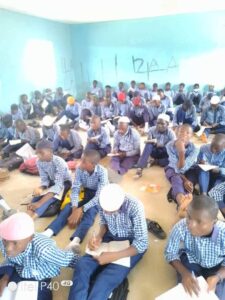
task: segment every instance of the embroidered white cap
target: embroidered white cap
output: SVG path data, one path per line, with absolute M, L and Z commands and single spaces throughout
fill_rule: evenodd
M 170 122 L 170 118 L 169 115 L 165 114 L 161 113 L 163 114 L 159 114 L 157 119 L 161 119 L 169 123 Z
M 125 193 L 121 187 L 117 184 L 116 184 L 112 183 L 114 184 L 109 184 L 103 187 L 103 188 L 100 193 L 99 199 L 100 205 L 104 211 L 113 212 L 119 210 L 123 203 L 125 198 Z
M 123 116 L 119 118 L 118 123 L 130 123 L 130 119 L 126 116 Z
M 217 96 L 213 96 L 210 101 L 210 102 L 212 105 L 216 105 L 220 103 L 220 98 Z

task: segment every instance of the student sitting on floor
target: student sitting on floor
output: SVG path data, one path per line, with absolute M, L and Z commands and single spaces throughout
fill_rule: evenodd
M 27 206 L 28 212 L 33 218 L 41 217 L 45 213 L 49 206 L 55 202 L 59 201 L 63 199 L 63 195 L 65 195 L 70 188 L 72 184 L 72 180 L 69 171 L 68 167 L 65 161 L 60 157 L 53 155 L 53 146 L 52 142 L 45 140 L 41 140 L 36 147 L 36 153 L 38 157 L 37 165 L 41 181 L 41 185 L 34 190 L 33 193 L 34 197 L 31 204 Z M 47 188 L 48 190 L 46 194 L 44 193 Z M 58 199 L 59 194 L 61 199 Z
M 42 128 L 43 138 L 45 139 L 53 142 L 55 135 L 58 135 L 59 133 L 59 126 L 56 124 L 54 124 L 55 120 L 55 118 L 50 116 L 51 115 L 47 115 L 43 117 L 42 124 Z
M 150 100 L 150 94 L 147 88 L 146 87 L 146 86 L 144 82 L 141 82 L 138 87 L 138 91 L 141 97 L 145 99 L 146 102 Z
M 90 123 L 90 128 L 87 132 L 87 144 L 85 148 L 85 150 L 87 150 L 91 149 L 95 150 L 100 154 L 101 158 L 105 157 L 107 154 L 111 152 L 111 148 L 110 139 L 108 134 L 104 127 L 101 126 L 101 121 L 100 117 L 96 116 L 92 116 Z
M 173 99 L 173 103 L 176 105 L 179 105 L 183 103 L 185 98 L 186 98 L 186 91 L 184 90 L 185 86 L 185 84 L 184 83 L 180 83 L 179 86 L 179 87 L 178 91 L 176 91 Z
M 210 101 L 211 105 L 202 112 L 201 119 L 201 125 L 208 127 L 204 131 L 202 136 L 203 140 L 205 136 L 206 140 L 209 135 L 210 134 L 225 133 L 225 107 L 219 104 L 220 100 L 218 96 L 213 96 Z
M 91 92 L 87 92 L 86 95 L 85 100 L 84 98 L 81 102 L 81 110 L 85 109 L 89 109 L 89 110 L 91 109 L 92 101 L 92 96 Z
M 118 101 L 116 103 L 116 108 L 117 116 L 125 116 L 129 117 L 130 116 L 131 102 L 128 98 L 124 92 L 120 92 L 118 95 Z
M 101 116 L 102 120 L 113 119 L 116 115 L 117 113 L 116 108 L 116 104 L 113 102 L 112 102 L 111 98 L 104 97 L 103 102 L 101 108 Z
M 65 109 L 66 104 L 64 100 L 65 100 L 64 97 L 63 89 L 62 87 L 58 87 L 56 90 L 54 98 L 54 102 L 58 108 L 62 108 Z
M 158 93 L 158 84 L 157 83 L 153 83 L 152 87 L 152 91 L 151 89 L 149 95 L 150 93 L 150 100 L 152 100 L 154 96 L 155 97 Z
M 0 274 L 1 278 L 0 283 L 0 296 L 2 296 L 3 291 L 7 287 L 9 282 L 16 284 L 22 281 L 38 281 L 38 291 L 37 300 L 51 300 L 52 298 L 51 279 L 59 275 L 61 268 L 66 267 L 74 268 L 79 258 L 78 254 L 75 254 L 71 251 L 62 250 L 57 247 L 54 241 L 42 235 L 35 232 L 33 219 L 28 214 L 20 212 L 22 213 L 16 213 L 0 223 L 0 250 L 5 260 L 0 267 Z M 22 294 L 24 289 L 26 288 L 32 291 L 35 288 L 24 284 L 20 290 Z M 24 290 L 24 298 L 25 297 L 27 290 Z
M 135 96 L 135 92 L 139 91 L 138 90 L 137 86 L 136 85 L 136 81 L 134 80 L 133 79 L 130 83 L 130 87 L 128 88 L 127 93 L 130 99 L 130 100 Z
M 90 110 L 92 115 L 96 115 L 100 117 L 101 119 L 102 112 L 101 108 L 100 99 L 95 95 L 93 95 L 92 98 L 92 104 Z
M 130 246 L 122 251 L 104 252 L 99 256 L 94 257 L 86 254 L 80 260 L 76 267 L 73 277 L 73 285 L 70 290 L 69 300 L 87 299 L 92 300 L 104 300 L 108 299 L 113 290 L 122 282 L 141 259 L 148 248 L 148 236 L 143 205 L 141 202 L 124 193 L 120 186 L 116 184 L 109 184 L 102 189 L 99 199 L 100 205 L 99 209 L 100 217 L 100 227 L 98 233 L 89 240 L 88 247 L 93 251 L 97 250 L 102 242 L 119 241 L 129 240 Z M 130 257 L 130 266 L 127 267 L 111 263 L 125 257 Z M 94 281 L 91 283 L 91 278 Z
M 161 99 L 159 95 L 154 95 L 151 101 L 150 100 L 147 104 L 149 115 L 149 122 L 150 126 L 152 126 L 156 125 L 157 119 L 160 114 L 164 114 L 166 112 L 166 108 L 165 108 L 164 104 L 161 103 Z
M 198 158 L 198 163 L 200 164 L 204 164 L 217 166 L 218 167 L 211 170 L 207 171 L 202 170 L 199 166 L 199 182 L 200 192 L 205 195 L 207 195 L 207 192 L 212 188 L 221 182 L 225 180 L 225 134 L 216 134 L 211 143 L 206 145 L 201 146 Z
M 90 90 L 91 94 L 93 94 L 97 96 L 98 98 L 102 98 L 103 95 L 102 90 L 98 85 L 98 81 L 97 80 L 93 80 L 92 86 Z
M 42 107 L 43 97 L 40 91 L 36 90 L 35 92 L 34 90 L 34 95 L 32 101 L 33 106 L 34 110 L 34 115 L 37 117 L 42 118 L 44 115 L 44 111 Z
M 71 242 L 68 246 L 68 248 L 74 248 L 78 249 L 80 244 L 86 235 L 86 234 L 89 229 L 93 224 L 96 216 L 98 212 L 98 207 L 99 195 L 101 190 L 108 182 L 108 175 L 107 171 L 104 167 L 99 164 L 100 157 L 97 151 L 93 150 L 86 150 L 83 154 L 80 164 L 76 171 L 75 176 L 75 180 L 72 187 L 71 202 L 66 205 L 60 212 L 58 216 L 48 227 L 44 234 L 50 237 L 58 234 L 63 227 L 67 224 L 73 228 L 76 224 L 77 226 L 76 230 L 71 237 Z M 84 197 L 79 202 L 79 195 L 82 190 L 84 193 Z
M 164 93 L 166 96 L 171 98 L 172 100 L 174 96 L 174 92 L 171 88 L 171 83 L 169 82 L 168 81 L 165 85 Z
M 135 127 L 140 128 L 144 128 L 144 131 L 147 132 L 148 130 L 149 119 L 149 115 L 147 107 L 139 95 L 132 99 L 132 105 L 130 111 L 130 117 L 131 121 Z
M 190 125 L 184 124 L 178 128 L 177 133 L 177 140 L 171 142 L 166 145 L 167 151 L 169 158 L 169 165 L 165 169 L 165 173 L 168 180 L 171 184 L 171 190 L 172 198 L 177 202 L 178 208 L 178 217 L 184 217 L 186 212 L 187 205 L 191 202 L 195 183 L 197 182 L 196 175 L 195 176 L 196 171 L 193 167 L 197 161 L 197 158 L 199 151 L 191 141 L 193 135 L 193 131 Z
M 7 140 L 7 142 L 12 139 L 14 138 L 15 132 L 15 128 L 13 126 L 12 116 L 9 114 L 7 114 L 0 117 L 0 143 L 3 142 L 5 143 L 5 140 Z
M 199 105 L 200 111 L 201 113 L 212 104 L 210 103 L 212 96 L 213 98 L 213 93 L 208 93 L 207 96 L 202 97 L 202 98 Z
M 16 122 L 14 121 L 20 120 L 18 119 L 23 120 L 23 116 L 22 112 L 18 106 L 17 104 L 12 104 L 11 107 L 11 113 L 14 124 Z
M 31 105 L 28 100 L 28 96 L 26 94 L 22 94 L 20 97 L 19 103 L 19 107 L 22 113 L 22 119 L 26 120 L 30 118 Z
M 193 91 L 190 93 L 188 98 L 192 101 L 196 108 L 196 111 L 198 112 L 202 111 L 200 109 L 200 104 L 202 97 L 202 95 L 200 91 L 200 86 L 197 82 L 193 87 Z
M 208 195 L 214 199 L 217 203 L 221 212 L 222 212 L 223 216 L 225 216 L 225 182 L 222 182 L 222 183 L 215 185 L 208 193 Z
M 77 132 L 69 127 L 68 125 L 60 125 L 60 129 L 59 134 L 55 135 L 53 143 L 53 147 L 54 153 L 58 155 L 67 161 L 75 159 L 79 159 L 82 155 L 83 149 L 81 138 Z
M 118 95 L 121 93 L 125 93 L 126 95 L 124 84 L 123 82 L 119 82 L 118 85 L 118 87 L 116 88 L 114 93 L 113 94 L 118 100 Z
M 217 94 L 215 90 L 213 89 L 215 88 L 214 84 L 209 84 L 208 87 L 207 91 L 204 93 L 204 96 L 208 96 L 207 95 L 212 93 L 213 95 L 213 96 Z
M 217 220 L 218 207 L 215 201 L 210 197 L 202 195 L 203 196 L 194 196 L 193 200 L 188 207 L 186 219 L 181 220 L 174 226 L 170 235 L 168 243 L 165 250 L 165 257 L 168 263 L 174 268 L 177 273 L 178 278 L 178 282 L 181 282 L 186 292 L 192 296 L 197 295 L 200 289 L 197 281 L 195 277 L 202 276 L 206 279 L 208 286 L 208 291 L 214 291 L 220 300 L 225 300 L 225 227 L 225 223 Z
M 113 154 L 116 155 L 112 157 L 110 164 L 112 169 L 118 173 L 122 175 L 124 174 L 131 168 L 136 164 L 140 156 L 140 136 L 138 132 L 134 129 L 129 126 L 130 120 L 126 117 L 121 117 L 118 122 L 118 130 L 115 132 L 114 137 Z
M 26 125 L 26 123 L 22 120 L 20 119 L 15 122 L 16 130 L 15 132 L 14 139 L 20 139 L 21 141 L 15 145 L 8 145 L 3 149 L 4 157 L 8 157 L 10 153 L 15 152 L 25 144 L 27 143 L 34 148 L 39 140 L 40 140 L 40 135 L 38 130 L 32 127 Z
M 173 118 L 173 103 L 172 98 L 167 97 L 164 93 L 163 89 L 158 89 L 158 95 L 160 96 L 161 102 L 165 107 L 166 111 L 166 115 L 167 114 L 170 116 L 170 120 L 174 119 Z
M 147 166 L 149 158 L 151 158 L 151 164 L 156 161 L 160 166 L 165 167 L 168 163 L 168 156 L 166 146 L 169 142 L 175 140 L 175 134 L 172 129 L 168 128 L 169 122 L 169 116 L 165 114 L 159 114 L 157 121 L 156 126 L 150 128 L 148 134 L 148 138 L 145 143 L 146 143 L 142 154 L 137 164 L 137 170 L 135 178 L 141 178 L 143 169 Z
M 71 120 L 75 123 L 78 122 L 80 114 L 81 108 L 80 109 L 80 104 L 77 102 L 73 96 L 69 96 L 67 99 L 67 105 L 64 111 L 61 112 L 58 116 L 56 120 L 57 121 L 63 117 L 64 116 L 65 116 Z
M 192 127 L 194 132 L 196 132 L 200 130 L 200 126 L 198 125 L 198 121 L 197 117 L 196 108 L 191 100 L 186 98 L 183 103 L 177 106 L 176 107 L 174 112 L 173 121 L 173 126 L 176 127 L 183 124 L 188 124 Z

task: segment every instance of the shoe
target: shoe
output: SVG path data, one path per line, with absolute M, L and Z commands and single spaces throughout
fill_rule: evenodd
M 156 222 L 149 219 L 146 219 L 146 220 L 148 231 L 155 235 L 158 239 L 162 239 L 162 240 L 166 238 L 167 236 L 165 232 L 160 225 Z
M 134 179 L 138 179 L 142 177 L 142 169 L 140 168 L 138 168 L 135 175 L 134 174 Z
M 12 215 L 18 212 L 16 211 L 18 210 L 12 209 L 9 210 L 5 211 L 7 210 L 3 210 L 2 221 L 6 219 Z
M 72 241 L 66 246 L 65 250 L 69 250 L 74 252 L 75 254 L 79 254 L 80 252 L 80 243 L 79 243 Z
M 167 199 L 169 203 L 174 202 L 175 202 L 177 201 L 173 198 L 172 193 L 172 188 L 170 188 L 169 192 L 167 194 Z

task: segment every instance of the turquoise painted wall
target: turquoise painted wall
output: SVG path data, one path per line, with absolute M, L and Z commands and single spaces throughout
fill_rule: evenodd
M 11 103 L 18 103 L 18 96 L 22 93 L 29 93 L 35 89 L 42 90 L 47 87 L 53 88 L 60 86 L 75 93 L 75 80 L 72 62 L 71 29 L 70 25 L 48 21 L 40 18 L 32 17 L 3 10 L 0 10 L 0 36 L 1 40 L 0 47 L 0 111 L 8 111 Z
M 189 14 L 158 17 L 138 20 L 109 22 L 78 25 L 73 25 L 73 45 L 75 73 L 78 94 L 82 96 L 89 87 L 93 79 L 98 79 L 103 85 L 108 84 L 116 86 L 119 80 L 129 83 L 130 80 L 134 79 L 139 82 L 143 81 L 150 85 L 154 82 L 163 84 L 167 81 L 177 84 L 182 81 L 188 84 L 199 82 L 204 85 L 210 82 L 214 82 L 219 90 L 225 83 L 223 74 L 225 67 L 225 11 L 217 12 Z

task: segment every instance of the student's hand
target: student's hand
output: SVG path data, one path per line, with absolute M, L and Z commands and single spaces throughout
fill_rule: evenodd
M 120 151 L 118 152 L 119 156 L 120 157 L 126 157 L 126 152 L 124 151 Z
M 32 203 L 27 206 L 27 210 L 30 210 L 34 212 L 37 211 L 35 210 L 41 207 L 39 206 L 43 205 L 38 201 L 39 202 Z
M 203 160 L 199 161 L 199 164 L 205 164 L 207 163 Z
M 102 241 L 102 240 L 103 239 L 98 236 L 95 237 L 91 236 L 93 237 L 89 240 L 88 244 L 88 248 L 93 251 L 97 250 L 99 248 Z
M 211 124 L 213 125 L 210 127 L 215 128 L 219 125 L 217 124 Z
M 218 285 L 219 280 L 218 276 L 215 275 L 213 276 L 208 277 L 206 281 L 207 281 L 208 285 L 208 292 L 213 291 L 215 291 L 216 287 L 217 283 Z
M 193 191 L 193 183 L 192 182 L 188 180 L 185 180 L 183 181 L 185 190 L 189 193 L 192 193 Z
M 199 287 L 197 279 L 189 272 L 188 272 L 183 275 L 182 276 L 182 283 L 185 290 L 191 297 L 193 293 L 194 293 L 197 297 L 200 290 L 200 287 Z
M 9 282 L 9 277 L 6 273 L 0 280 L 0 298 L 2 295 L 4 290 L 7 286 Z
M 157 143 L 156 147 L 157 145 L 157 148 L 161 148 L 165 147 L 161 144 Z
M 83 215 L 83 212 L 82 208 L 73 208 L 72 212 L 68 219 L 67 219 L 69 227 L 73 228 L 74 227 L 78 224 L 79 224 L 81 219 Z
M 178 152 L 185 152 L 185 145 L 183 141 L 181 140 L 177 140 L 175 143 L 176 148 Z
M 40 196 L 43 192 L 43 188 L 39 187 L 35 188 L 33 192 L 33 196 Z
M 116 253 L 114 252 L 104 252 L 99 256 L 94 257 L 95 261 L 96 259 L 97 261 L 100 265 L 102 265 L 108 264 L 118 259 L 116 256 Z
M 218 167 L 213 169 L 212 168 L 211 172 L 216 174 L 220 173 L 220 168 Z

